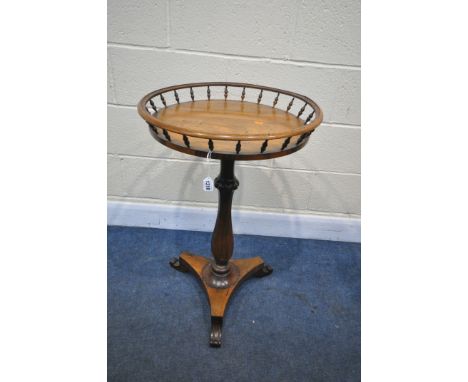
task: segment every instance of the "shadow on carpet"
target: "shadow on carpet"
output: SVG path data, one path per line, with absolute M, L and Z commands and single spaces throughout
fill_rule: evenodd
M 209 348 L 210 314 L 207 300 L 201 287 L 193 275 L 177 272 L 168 265 L 169 260 L 184 250 L 209 257 L 211 234 L 203 232 L 164 230 L 144 228 L 109 226 L 108 231 L 108 380 L 112 382 L 169 381 L 205 381 L 209 382 L 264 381 L 327 381 L 348 382 L 360 380 L 360 244 L 339 242 L 242 235 L 235 235 L 234 258 L 260 256 L 275 269 L 269 277 L 248 279 L 231 299 L 224 321 L 221 348 Z

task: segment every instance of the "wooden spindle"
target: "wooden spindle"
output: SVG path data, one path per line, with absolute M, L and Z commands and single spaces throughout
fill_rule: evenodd
M 207 94 L 208 100 L 210 100 L 211 94 L 210 87 L 208 84 L 207 89 Z
M 183 135 L 183 140 L 185 144 L 189 149 L 190 147 L 190 143 L 188 137 L 185 135 Z
M 165 108 L 166 107 L 167 107 L 166 101 L 163 95 L 164 94 L 160 94 L 160 98 Z
M 296 147 L 297 146 L 306 138 L 308 133 L 303 133 L 305 134 L 302 134 L 299 138 L 296 143 Z
M 291 138 L 292 137 L 288 137 L 283 143 L 282 148 L 281 146 L 281 151 L 282 151 L 289 145 Z
M 227 100 L 228 94 L 228 87 L 226 84 L 224 91 L 224 99 Z
M 212 151 L 214 150 L 214 145 L 212 139 L 209 139 L 208 146 L 209 146 L 209 150 Z
M 294 97 L 293 97 L 287 107 L 287 110 L 285 111 L 289 112 L 292 106 L 295 99 Z
M 158 111 L 156 106 L 152 99 L 150 99 L 149 102 L 154 111 L 155 112 L 157 113 Z
M 174 90 L 174 96 L 176 100 L 176 101 L 179 105 L 180 101 L 179 103 L 179 98 L 178 94 L 176 90 Z
M 261 90 L 258 97 L 257 102 L 257 104 L 260 104 L 262 97 L 263 93 L 263 89 L 261 89 Z
M 165 129 L 163 129 L 163 133 L 167 140 L 170 141 L 171 141 L 171 138 L 167 130 Z
M 307 125 L 309 123 L 313 116 L 315 112 L 315 110 L 313 110 L 309 115 L 306 120 L 305 119 L 304 125 Z
M 159 135 L 159 133 L 156 127 L 156 126 L 153 125 L 148 123 L 149 128 L 153 131 L 158 135 Z
M 245 88 L 244 86 L 243 89 L 241 96 L 241 101 L 244 101 L 246 93 Z
M 236 146 L 236 152 L 238 155 L 241 150 L 241 142 L 242 141 L 238 140 Z
M 280 93 L 278 92 L 275 98 L 273 103 L 273 107 L 275 107 L 278 102 Z
M 191 100 L 194 101 L 195 100 L 194 95 L 193 89 L 194 88 L 190 87 L 190 92 Z
M 301 116 L 305 109 L 307 105 L 307 103 L 305 103 L 301 109 L 300 109 L 298 114 L 297 117 L 299 118 Z
M 266 139 L 263 143 L 261 147 L 261 153 L 263 153 L 266 149 L 268 145 L 268 140 Z

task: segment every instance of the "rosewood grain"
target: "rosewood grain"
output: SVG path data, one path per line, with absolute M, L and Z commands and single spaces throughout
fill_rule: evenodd
M 292 92 L 276 88 L 244 83 L 220 82 L 207 82 L 205 83 L 195 83 L 185 84 L 163 88 L 148 94 L 142 98 L 138 105 L 138 111 L 141 117 L 151 124 L 179 134 L 208 139 L 240 140 L 244 141 L 253 140 L 257 140 L 285 138 L 292 135 L 298 135 L 313 130 L 322 122 L 323 116 L 322 112 L 318 105 L 308 97 Z M 157 114 L 153 115 L 147 110 L 146 105 L 154 98 L 163 94 L 171 92 L 175 92 L 180 89 L 198 88 L 196 87 L 206 87 L 207 91 L 207 101 L 212 100 L 211 88 L 216 87 L 220 87 L 224 89 L 227 87 L 242 88 L 243 92 L 239 100 L 243 103 L 245 96 L 245 88 L 255 89 L 260 90 L 257 102 L 260 103 L 264 91 L 272 92 L 276 95 L 281 94 L 293 97 L 286 111 L 290 110 L 295 99 L 302 100 L 313 109 L 315 118 L 304 126 L 304 121 L 301 120 L 304 127 L 303 131 L 284 131 L 266 136 L 264 132 L 258 133 L 253 132 L 249 134 L 237 134 L 234 132 L 220 134 L 216 131 L 204 132 L 190 130 L 185 127 L 163 122 L 159 119 Z M 240 113 L 238 118 L 242 118 L 242 113 Z M 167 107 L 167 103 L 163 106 Z
M 273 270 L 271 266 L 265 264 L 261 258 L 257 257 L 249 259 L 231 260 L 234 247 L 234 241 L 231 216 L 231 210 L 233 194 L 240 184 L 234 174 L 234 160 L 221 160 L 221 168 L 219 176 L 215 180 L 215 186 L 219 192 L 218 212 L 214 230 L 212 235 L 211 248 L 213 260 L 203 257 L 184 252 L 178 257 L 171 260 L 170 265 L 177 270 L 184 272 L 192 271 L 201 282 L 207 295 L 210 306 L 212 326 L 210 336 L 210 346 L 221 347 L 221 334 L 224 315 L 231 295 L 239 285 L 249 277 L 254 275 L 261 277 L 271 274 Z
M 214 159 L 219 159 L 221 164 L 220 172 L 214 183 L 219 193 L 217 217 L 211 240 L 212 259 L 184 252 L 169 262 L 172 267 L 181 272 L 192 272 L 202 284 L 210 305 L 211 319 L 210 346 L 221 347 L 223 321 L 230 298 L 236 289 L 251 276 L 262 277 L 272 274 L 273 269 L 259 257 L 233 260 L 234 242 L 231 213 L 233 195 L 239 184 L 234 172 L 235 160 L 259 160 L 279 157 L 293 153 L 303 148 L 323 118 L 321 109 L 309 98 L 296 93 L 274 88 L 244 83 L 218 82 L 208 82 L 178 85 L 157 90 L 144 96 L 138 105 L 138 112 L 147 123 L 151 134 L 158 142 L 174 150 L 201 157 L 209 155 Z M 295 100 L 304 101 L 301 108 L 294 104 Z M 246 101 L 247 95 L 256 98 L 253 102 Z M 204 88 L 202 92 L 194 93 L 194 88 Z M 240 96 L 236 95 L 235 88 L 242 89 Z M 268 101 L 267 92 L 275 99 Z M 287 102 L 285 111 L 279 106 Z M 216 98 L 221 90 L 221 99 Z M 206 95 L 206 99 L 198 99 Z M 186 102 L 183 97 L 189 97 Z

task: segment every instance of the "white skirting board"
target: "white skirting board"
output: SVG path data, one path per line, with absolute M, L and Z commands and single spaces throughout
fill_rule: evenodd
M 337 217 L 305 214 L 278 213 L 244 210 L 232 210 L 233 228 L 235 234 L 243 234 L 284 237 L 352 242 L 360 242 L 360 219 L 356 218 Z M 196 207 L 114 201 L 108 201 L 107 209 L 108 217 L 108 225 L 147 227 L 163 229 L 173 229 L 212 232 L 216 217 L 216 208 Z

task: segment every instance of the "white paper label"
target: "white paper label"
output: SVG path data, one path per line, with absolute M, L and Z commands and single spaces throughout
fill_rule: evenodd
M 203 179 L 203 190 L 206 192 L 210 192 L 214 190 L 214 183 L 212 178 L 211 177 L 207 177 Z

